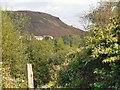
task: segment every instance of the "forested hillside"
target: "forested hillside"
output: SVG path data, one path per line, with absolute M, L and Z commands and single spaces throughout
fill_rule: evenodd
M 120 10 L 120 2 L 113 3 L 108 2 L 104 3 L 102 1 L 96 9 L 84 16 L 92 21 L 92 25 L 89 25 L 90 33 L 83 38 L 78 37 L 80 36 L 70 35 L 58 37 L 53 39 L 46 37 L 42 40 L 38 40 L 32 35 L 27 32 L 22 33 L 22 38 L 21 35 L 21 31 L 26 28 L 25 26 L 29 25 L 29 17 L 22 14 L 17 14 L 16 19 L 13 19 L 14 15 L 13 13 L 9 14 L 5 10 L 2 14 L 2 70 L 3 76 L 2 82 L 3 88 L 28 88 L 26 74 L 26 64 L 31 63 L 33 67 L 34 83 L 34 87 L 40 87 L 45 86 L 51 88 L 51 87 L 68 88 L 72 87 L 73 88 L 86 88 L 91 89 L 89 88 L 96 89 L 110 89 L 120 90 L 120 49 L 119 51 L 120 45 L 120 16 L 119 18 Z

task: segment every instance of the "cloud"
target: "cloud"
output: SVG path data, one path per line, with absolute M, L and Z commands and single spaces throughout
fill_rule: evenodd
M 1 0 L 1 2 L 11 3 L 15 3 L 26 2 L 34 2 L 34 0 Z M 35 0 L 37 1 L 39 0 Z
M 1 0 L 0 2 L 9 4 L 22 3 L 32 3 L 37 2 L 38 3 L 45 2 L 49 2 L 50 4 L 59 5 L 57 6 L 61 5 L 59 6 L 64 5 L 76 5 L 74 4 L 82 5 L 94 3 L 98 2 L 100 0 Z
M 61 7 L 57 6 L 48 6 L 45 8 L 51 11 L 54 11 L 59 9 Z
M 51 10 L 49 11 L 53 10 L 51 11 L 56 10 L 57 10 L 61 8 L 61 9 L 66 8 L 64 9 L 69 8 L 73 8 L 73 9 L 79 6 L 79 7 L 86 6 L 87 8 L 88 5 L 93 3 L 94 4 L 99 0 L 2 0 L 0 1 L 2 4 L 2 6 L 5 6 L 5 4 L 8 8 L 9 10 L 9 8 L 12 9 L 10 8 L 17 9 L 19 8 L 17 7 L 21 8 L 19 7 L 26 9 L 24 8 L 28 9 L 32 9 L 35 8 L 36 10 L 40 10 L 41 7 L 42 9 L 45 8 L 47 10 Z
M 94 4 L 100 0 L 53 0 L 54 2 L 53 3 L 60 5 L 83 5 L 90 4 Z
M 10 10 L 25 10 L 38 11 L 47 13 L 51 14 L 55 16 L 57 16 L 63 21 L 68 24 L 73 25 L 79 27 L 81 26 L 77 25 L 80 23 L 78 23 L 79 19 L 77 18 L 75 17 L 77 17 L 85 12 L 87 12 L 89 10 L 91 3 L 93 7 L 94 7 L 99 0 L 0 0 L 0 4 L 1 3 L 3 8 L 5 8 L 6 5 L 7 7 L 7 9 Z

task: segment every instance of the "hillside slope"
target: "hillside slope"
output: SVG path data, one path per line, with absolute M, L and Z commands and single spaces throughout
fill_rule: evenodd
M 28 28 L 27 26 L 27 30 L 31 35 L 31 33 L 37 36 L 48 35 L 50 35 L 54 37 L 69 35 L 79 35 L 80 37 L 84 37 L 83 36 L 86 32 L 83 31 L 77 28 L 75 28 L 64 23 L 57 17 L 53 16 L 52 15 L 40 12 L 26 11 L 14 11 L 14 13 L 21 13 L 27 15 L 29 18 L 30 16 L 30 24 Z

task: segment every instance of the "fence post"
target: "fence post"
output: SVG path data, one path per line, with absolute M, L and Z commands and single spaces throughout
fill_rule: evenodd
M 28 88 L 34 88 L 33 76 L 32 65 L 33 64 L 27 64 L 27 74 L 28 84 Z

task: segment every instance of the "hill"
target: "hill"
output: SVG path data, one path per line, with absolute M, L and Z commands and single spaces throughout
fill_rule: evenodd
M 55 37 L 61 36 L 72 35 L 80 35 L 78 36 L 83 37 L 86 32 L 83 31 L 79 29 L 68 25 L 61 21 L 59 18 L 46 13 L 39 12 L 27 11 L 14 11 L 15 15 L 16 13 L 21 14 L 21 13 L 27 15 L 30 19 L 30 24 L 27 28 L 27 30 L 30 34 L 34 34 L 36 36 L 49 35 Z

